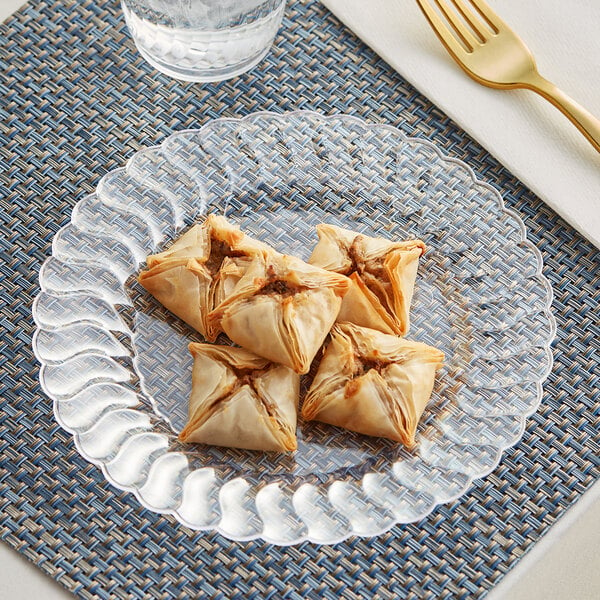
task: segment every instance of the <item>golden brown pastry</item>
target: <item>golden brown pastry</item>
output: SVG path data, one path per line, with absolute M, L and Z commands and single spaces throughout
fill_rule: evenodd
M 297 448 L 296 431 L 297 409 L 299 389 L 299 376 L 287 367 L 272 363 L 243 349 L 227 346 L 192 343 L 188 346 L 194 358 L 192 377 L 192 389 L 189 403 L 188 422 L 179 436 L 180 441 L 266 451 L 291 451 Z
M 209 322 L 214 329 L 221 328 L 234 342 L 258 355 L 290 367 L 298 373 L 307 373 L 314 357 L 326 337 L 338 314 L 343 296 L 348 289 L 349 281 L 346 277 L 310 265 L 292 256 L 276 254 L 256 256 L 232 292 L 209 316 Z
M 138 279 L 142 286 L 167 308 L 211 341 L 215 339 L 220 330 L 209 327 L 207 316 L 233 289 L 255 255 L 273 252 L 269 246 L 242 233 L 238 227 L 231 224 L 223 217 L 210 214 L 203 224 L 194 226 L 162 253 L 148 256 L 147 261 L 148 269 L 141 272 Z
M 433 388 L 436 370 L 442 366 L 444 356 L 442 352 L 428 345 L 347 323 L 335 325 L 331 332 L 331 340 L 326 349 L 317 373 L 302 407 L 302 416 L 308 420 L 317 420 L 371 436 L 384 437 L 401 442 L 409 447 L 414 445 L 417 424 L 429 400 Z
M 310 258 L 308 263 L 349 276 L 352 282 L 350 289 L 344 299 L 337 322 L 349 322 L 379 330 L 386 333 L 406 335 L 409 328 L 409 310 L 413 294 L 419 258 L 425 252 L 425 244 L 420 240 L 393 242 L 380 238 L 371 237 L 328 224 L 317 225 L 319 240 Z

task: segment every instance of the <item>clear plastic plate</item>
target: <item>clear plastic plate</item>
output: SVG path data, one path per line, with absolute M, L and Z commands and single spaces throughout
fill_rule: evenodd
M 407 137 L 393 127 L 368 124 L 356 118 L 298 112 L 282 114 L 258 113 L 243 119 L 216 119 L 199 130 L 176 132 L 159 146 L 137 152 L 125 167 L 106 174 L 96 190 L 75 205 L 71 223 L 58 232 L 40 274 L 41 291 L 32 308 L 37 328 L 32 346 L 41 364 L 40 381 L 61 426 L 72 433 L 81 456 L 100 466 L 113 486 L 134 493 L 145 508 L 171 515 L 191 529 L 217 530 L 233 540 L 261 538 L 279 545 L 308 540 L 331 544 L 352 535 L 371 536 L 427 515 L 437 505 L 461 497 L 474 479 L 486 475 L 498 464 L 502 451 L 522 438 L 525 418 L 536 410 L 552 363 L 550 347 L 556 328 L 550 309 L 552 290 L 543 275 L 541 255 L 527 240 L 520 217 L 505 208 L 497 190 L 476 179 L 468 165 L 445 156 L 430 142 Z M 409 451 L 394 442 L 363 436 L 321 424 L 299 422 L 297 453 L 281 455 L 178 443 L 177 434 L 185 422 L 192 367 L 186 344 L 201 337 L 164 309 L 140 287 L 135 278 L 148 253 L 156 252 L 208 212 L 222 213 L 248 233 L 284 252 L 307 258 L 317 239 L 314 226 L 325 221 L 389 239 L 423 238 L 429 248 L 420 265 L 409 337 L 439 347 L 447 355 L 430 403 L 419 426 L 416 449 Z

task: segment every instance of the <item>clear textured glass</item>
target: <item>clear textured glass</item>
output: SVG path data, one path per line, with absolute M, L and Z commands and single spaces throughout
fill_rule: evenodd
M 286 0 L 120 0 L 129 30 L 139 51 L 146 60 L 157 69 L 175 78 L 189 81 L 206 82 L 217 81 L 233 77 L 251 69 L 268 53 L 281 22 Z
M 170 514 L 193 529 L 215 529 L 232 539 L 263 538 L 273 543 L 290 544 L 306 539 L 329 544 L 353 535 L 374 535 L 400 523 L 420 520 L 438 504 L 461 497 L 474 479 L 484 476 L 498 464 L 502 450 L 516 443 L 522 435 L 526 416 L 536 411 L 552 361 L 550 345 L 555 333 L 551 288 L 543 276 L 541 254 L 527 241 L 523 222 L 505 207 L 497 190 L 478 180 L 464 162 L 444 157 L 431 142 L 407 137 L 393 127 L 367 124 L 357 118 L 300 112 L 285 114 L 259 113 L 243 119 L 218 119 L 197 130 L 174 133 L 159 146 L 137 152 L 125 167 L 106 174 L 94 193 L 78 201 L 70 224 L 59 231 L 40 274 L 41 291 L 32 308 L 38 328 L 32 345 L 41 365 L 40 382 L 53 403 L 57 421 L 73 435 L 80 454 L 100 467 L 114 486 L 134 493 L 145 508 Z M 208 212 L 222 213 L 249 233 L 281 250 L 306 258 L 316 242 L 315 225 L 324 221 L 392 239 L 421 237 L 429 247 L 419 267 L 409 337 L 440 347 L 447 357 L 418 431 L 416 448 L 412 452 L 389 440 L 370 438 L 321 424 L 299 422 L 299 450 L 288 456 L 178 443 L 176 435 L 185 422 L 192 367 L 186 344 L 201 337 L 166 311 L 137 284 L 135 277 L 149 252 L 155 252 Z

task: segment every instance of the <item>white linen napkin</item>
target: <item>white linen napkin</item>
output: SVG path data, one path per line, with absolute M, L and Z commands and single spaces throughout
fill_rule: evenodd
M 560 112 L 536 94 L 525 90 L 503 91 L 487 88 L 473 81 L 454 63 L 429 26 L 415 0 L 321 0 L 337 17 L 395 69 L 438 106 L 568 222 L 600 248 L 600 155 Z M 541 73 L 600 119 L 600 2 L 593 0 L 526 2 L 519 0 L 488 0 L 489 4 L 523 39 L 534 55 Z

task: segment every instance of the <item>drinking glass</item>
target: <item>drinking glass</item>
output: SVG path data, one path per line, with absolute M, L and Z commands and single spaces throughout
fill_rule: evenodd
M 129 30 L 141 55 L 154 67 L 172 77 L 187 81 L 212 82 L 230 78 L 247 71 L 253 67 L 268 53 L 281 22 L 286 0 L 120 0 Z

